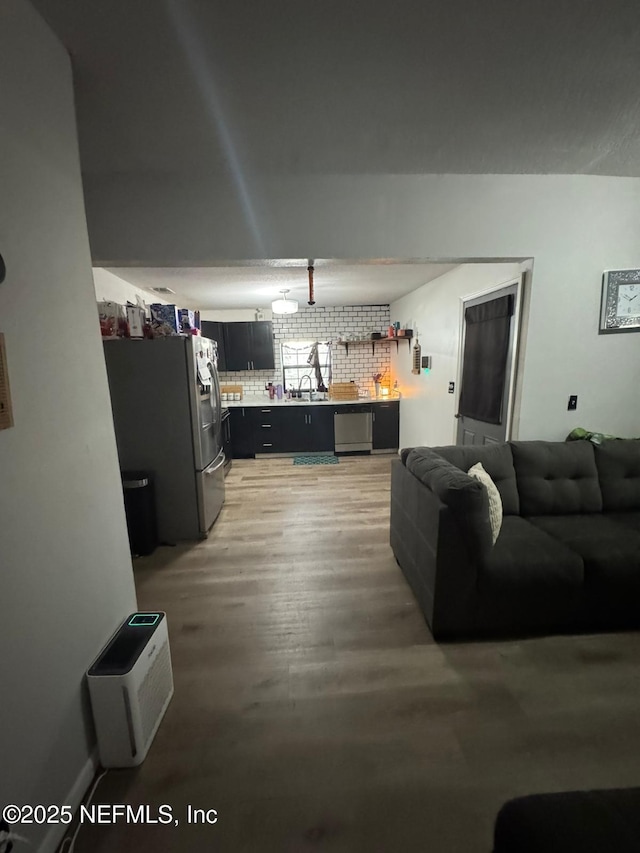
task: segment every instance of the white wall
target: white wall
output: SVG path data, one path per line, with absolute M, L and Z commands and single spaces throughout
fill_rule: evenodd
M 524 367 L 520 429 L 520 438 L 563 439 L 574 421 L 566 414 L 567 395 L 575 392 L 580 397 L 575 422 L 622 435 L 640 435 L 640 395 L 634 392 L 640 381 L 640 334 L 598 336 L 601 277 L 604 269 L 640 267 L 640 179 L 579 176 L 468 175 L 346 175 L 282 176 L 253 181 L 250 187 L 258 233 L 244 217 L 242 204 L 231 187 L 202 176 L 166 175 L 150 184 L 147 177 L 109 175 L 87 176 L 86 194 L 95 260 L 115 265 L 135 258 L 142 264 L 204 264 L 261 257 L 477 259 L 534 258 L 528 345 Z M 167 213 L 159 223 L 152 213 L 161 207 Z
M 214 309 L 200 310 L 201 320 L 224 322 L 251 322 L 256 320 L 256 310 L 251 308 L 249 309 Z M 263 320 L 272 320 L 272 313 L 270 309 L 262 309 Z
M 392 352 L 392 371 L 399 384 L 402 394 L 400 443 L 402 447 L 421 445 L 433 446 L 453 443 L 455 434 L 455 406 L 459 395 L 447 393 L 450 380 L 457 384 L 458 374 L 461 310 L 461 298 L 486 290 L 519 277 L 522 265 L 515 263 L 502 264 L 474 264 L 462 265 L 391 304 L 391 320 L 414 329 L 414 344 L 417 335 L 424 356 L 432 356 L 432 368 L 429 374 L 411 374 L 411 356 L 403 351 L 396 354 Z
M 129 302 L 134 305 L 142 303 L 146 305 L 155 303 L 164 304 L 169 304 L 168 300 L 150 291 L 143 290 L 109 271 L 102 268 L 93 268 L 93 276 L 96 301 L 113 301 L 124 306 Z
M 83 682 L 84 672 L 121 619 L 136 605 L 102 347 L 98 327 L 77 149 L 71 71 L 68 56 L 26 0 L 6 0 L 0 7 L 0 109 L 3 124 L 0 136 L 0 249 L 7 264 L 7 279 L 0 287 L 0 330 L 5 336 L 16 426 L 0 433 L 0 651 L 0 803 L 73 804 L 91 779 L 94 743 Z M 47 827 L 20 827 L 37 848 Z M 52 850 L 61 827 L 54 826 L 44 850 Z

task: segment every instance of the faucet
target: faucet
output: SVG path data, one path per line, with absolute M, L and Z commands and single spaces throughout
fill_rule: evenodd
M 302 383 L 305 379 L 309 379 L 309 400 L 311 403 L 312 399 L 313 386 L 312 380 L 310 374 L 304 374 L 300 381 L 299 388 L 300 392 L 302 392 Z

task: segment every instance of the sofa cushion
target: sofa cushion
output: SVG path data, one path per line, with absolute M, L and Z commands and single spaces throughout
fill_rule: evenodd
M 513 591 L 538 588 L 581 587 L 584 577 L 583 562 L 579 555 L 526 520 L 518 516 L 505 516 L 499 536 L 493 549 L 484 559 L 480 569 L 478 582 L 481 589 L 501 589 Z
M 640 533 L 640 511 L 634 512 L 615 512 L 605 513 L 604 516 L 616 523 L 620 524 L 637 532 Z
M 523 441 L 510 443 L 512 451 L 520 502 L 520 512 L 524 516 L 596 513 L 602 511 L 602 496 L 599 484 L 593 446 L 588 442 L 568 442 Z
M 636 853 L 640 847 L 640 788 L 628 788 L 529 795 L 509 801 L 500 809 L 495 826 L 493 853 L 602 853 L 607 850 L 613 853 Z
M 488 496 L 486 490 L 478 480 L 470 477 L 430 448 L 413 448 L 406 458 L 406 468 L 435 494 L 451 511 L 470 552 L 476 554 L 480 557 L 492 548 L 492 533 L 489 518 Z
M 595 458 L 603 501 L 603 507 L 605 511 L 621 511 L 640 510 L 640 441 L 620 439 L 606 441 L 595 448 Z
M 519 498 L 511 448 L 507 442 L 502 444 L 470 445 L 436 447 L 432 449 L 463 471 L 467 471 L 474 465 L 480 462 L 495 484 L 500 494 L 505 515 L 518 515 L 520 511 Z
M 640 586 L 640 533 L 628 528 L 604 515 L 569 515 L 565 516 L 545 516 L 530 518 L 532 523 L 581 556 L 584 562 L 585 584 L 601 587 Z
M 478 480 L 486 487 L 489 505 L 489 516 L 492 532 L 492 540 L 494 544 L 498 537 L 501 527 L 503 516 L 503 509 L 500 494 L 494 482 L 486 471 L 481 463 L 476 463 L 467 473 Z

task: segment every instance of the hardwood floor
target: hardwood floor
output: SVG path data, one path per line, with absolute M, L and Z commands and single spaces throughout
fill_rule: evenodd
M 181 826 L 83 826 L 76 845 L 78 853 L 185 851 L 285 851 L 428 851 L 432 853 L 489 853 L 495 814 L 506 798 L 537 791 L 640 784 L 640 718 L 637 687 L 640 640 L 637 634 L 545 638 L 532 640 L 435 645 L 388 545 L 390 456 L 343 458 L 337 466 L 293 466 L 291 459 L 236 461 L 227 480 L 227 500 L 208 541 L 161 551 L 135 565 L 140 608 L 167 610 L 176 692 L 146 762 L 136 770 L 110 772 L 97 789 L 96 803 L 170 804 Z M 219 811 L 217 825 L 186 825 L 186 805 Z

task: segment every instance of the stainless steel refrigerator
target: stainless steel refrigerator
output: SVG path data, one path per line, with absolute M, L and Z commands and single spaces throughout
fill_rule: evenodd
M 216 342 L 197 336 L 177 336 L 150 340 L 104 340 L 104 349 L 121 470 L 149 470 L 154 476 L 159 538 L 164 542 L 204 538 L 216 519 L 224 502 L 224 455 L 222 447 L 221 412 Z

